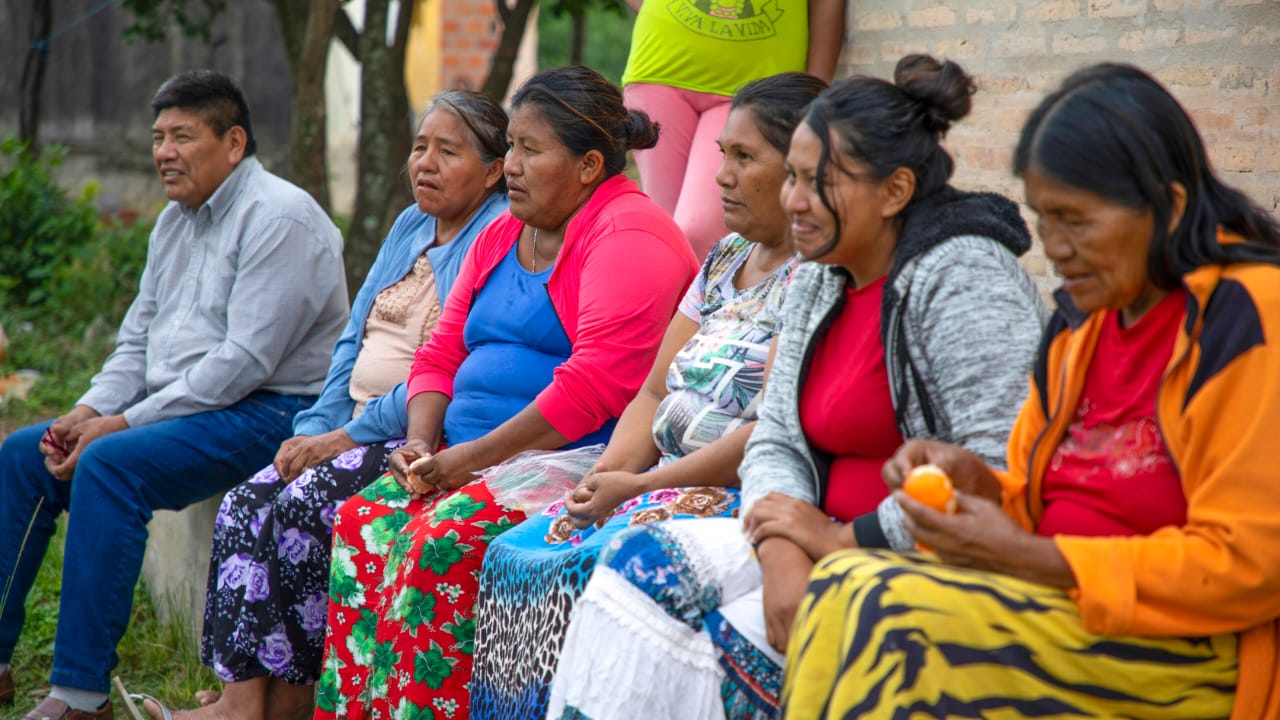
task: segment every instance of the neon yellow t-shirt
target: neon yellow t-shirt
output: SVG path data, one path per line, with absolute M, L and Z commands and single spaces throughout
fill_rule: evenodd
M 728 95 L 747 82 L 782 72 L 806 70 L 808 48 L 808 0 L 645 0 L 636 18 L 623 84 L 640 83 L 662 84 L 694 91 Z

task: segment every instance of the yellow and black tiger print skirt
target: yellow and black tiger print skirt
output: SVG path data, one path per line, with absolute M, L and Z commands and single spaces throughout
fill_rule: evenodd
M 869 718 L 1224 718 L 1230 715 L 1237 678 L 1237 637 L 1233 634 L 1196 638 L 1104 637 L 1085 632 L 1074 602 L 1059 589 L 994 574 L 946 566 L 930 555 L 848 550 L 828 557 L 816 567 L 796 620 L 788 650 L 782 713 L 786 719 Z

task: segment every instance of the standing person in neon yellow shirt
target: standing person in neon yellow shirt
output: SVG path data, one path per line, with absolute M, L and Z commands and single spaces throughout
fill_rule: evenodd
M 733 91 L 753 80 L 788 71 L 804 71 L 830 81 L 833 77 L 844 38 L 846 0 L 626 0 L 637 13 L 627 65 L 622 81 L 626 106 L 646 112 L 663 130 L 657 147 L 634 153 L 643 189 L 677 221 L 701 261 L 716 242 L 727 233 L 718 209 L 720 190 L 714 178 L 721 159 L 716 141 L 726 120 Z

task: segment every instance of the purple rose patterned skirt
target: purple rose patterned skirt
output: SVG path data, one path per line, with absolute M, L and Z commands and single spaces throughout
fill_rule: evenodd
M 202 660 L 226 683 L 270 675 L 293 684 L 314 684 L 319 677 L 327 612 L 331 536 L 335 512 L 345 501 L 386 472 L 389 453 L 403 440 L 355 448 L 309 469 L 287 485 L 270 465 L 226 494 L 215 521 L 201 647 Z

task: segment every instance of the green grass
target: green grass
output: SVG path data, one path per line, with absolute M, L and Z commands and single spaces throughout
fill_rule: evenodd
M 212 672 L 200 665 L 197 645 L 179 622 L 161 622 L 141 581 L 135 589 L 133 611 L 128 632 L 118 649 L 121 659 L 115 673 L 120 674 L 131 691 L 151 694 L 177 707 L 194 707 L 193 693 L 199 689 L 221 687 Z M 57 622 L 66 516 L 63 516 L 35 583 L 26 601 L 27 619 L 12 662 L 19 700 L 14 706 L 0 710 L 0 719 L 17 720 L 37 702 L 30 693 L 47 688 Z M 114 697 L 117 718 L 127 717 L 118 698 Z

